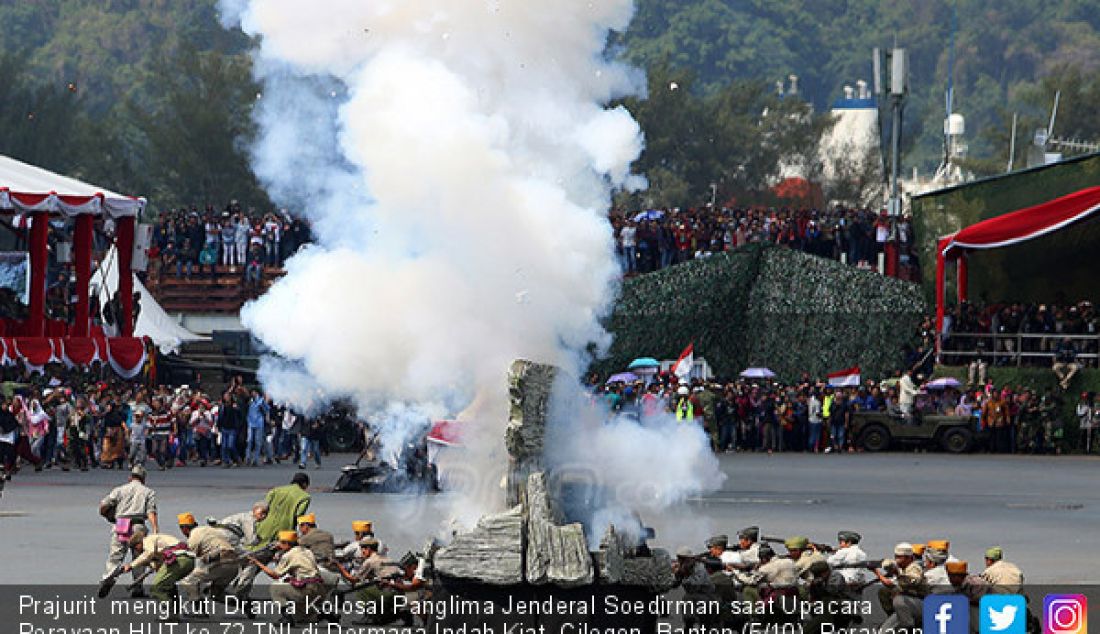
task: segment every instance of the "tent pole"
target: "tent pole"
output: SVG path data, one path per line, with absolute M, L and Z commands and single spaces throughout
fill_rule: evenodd
M 944 250 L 948 244 L 948 240 L 944 239 L 939 241 L 937 245 L 936 262 L 936 277 L 935 281 L 936 293 L 936 334 L 935 341 L 937 358 L 942 351 L 942 344 L 943 328 L 945 313 L 945 276 L 946 260 Z
M 41 337 L 45 335 L 45 307 L 46 273 L 48 262 L 48 240 L 49 222 L 48 213 L 44 211 L 35 211 L 30 214 L 31 224 L 29 247 L 31 275 L 30 284 L 28 317 L 25 336 L 36 337 Z
M 965 254 L 956 259 L 957 287 L 957 295 L 958 303 L 962 304 L 968 301 L 968 255 Z
M 132 258 L 134 242 L 135 222 L 135 216 L 117 218 L 116 243 L 119 268 L 118 273 L 118 290 L 121 313 L 119 317 L 120 334 L 124 337 L 133 337 L 133 285 Z
M 76 277 L 77 299 L 72 335 L 76 337 L 88 337 L 90 330 L 89 288 L 91 275 L 92 244 L 94 227 L 94 217 L 90 214 L 78 214 L 76 218 L 76 223 L 74 239 L 74 257 Z

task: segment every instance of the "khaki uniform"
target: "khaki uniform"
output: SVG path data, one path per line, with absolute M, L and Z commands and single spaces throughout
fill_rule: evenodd
M 797 583 L 798 573 L 795 562 L 788 558 L 776 556 L 758 568 L 756 573 L 759 578 L 759 583 L 764 583 L 775 589 L 794 587 Z
M 319 579 L 317 562 L 309 550 L 298 545 L 283 553 L 274 571 L 281 577 L 270 585 L 270 595 L 273 600 L 283 605 L 288 614 L 287 604 L 295 603 L 294 621 L 298 623 L 310 621 L 317 615 L 305 614 L 305 602 L 310 597 L 320 595 L 322 591 L 321 584 L 315 581 Z M 290 583 L 292 579 L 299 582 L 307 582 L 301 587 L 296 587 Z
M 190 551 L 177 549 L 185 544 L 175 537 L 164 534 L 151 534 L 142 541 L 142 554 L 133 560 L 130 566 L 134 569 L 150 566 L 156 569 L 149 595 L 154 599 L 163 601 L 172 599 L 178 582 L 188 576 L 194 570 L 194 557 Z M 173 549 L 174 561 L 165 564 L 168 549 Z
M 990 592 L 1002 594 L 1018 594 L 1023 585 L 1024 579 L 1022 571 L 1014 564 L 1002 560 L 995 562 L 984 570 L 980 576 L 992 587 Z
M 796 572 L 798 577 L 803 578 L 810 576 L 809 569 L 817 561 L 826 562 L 826 558 L 821 554 L 812 550 L 806 550 L 801 553 L 800 557 L 795 563 Z
M 300 547 L 308 549 L 314 556 L 319 568 L 319 574 L 324 581 L 324 590 L 325 594 L 335 589 L 341 578 L 335 567 L 335 553 L 334 538 L 331 533 L 313 527 L 308 534 L 300 536 L 298 543 Z
M 899 567 L 894 580 L 896 585 L 892 588 L 883 588 L 880 597 L 888 612 L 892 611 L 882 626 L 883 631 L 897 630 L 901 628 L 911 629 L 915 627 L 921 616 L 923 607 L 923 597 L 929 593 L 923 570 L 918 561 L 914 561 L 903 569 Z M 888 562 L 883 562 L 886 568 Z
M 953 594 L 954 590 L 950 583 L 946 568 L 942 565 L 938 565 L 924 571 L 926 582 L 930 593 L 935 594 Z
M 99 504 L 104 505 L 114 504 L 116 518 L 130 519 L 132 523 L 144 525 L 148 519 L 149 513 L 157 513 L 156 494 L 152 489 L 144 485 L 140 480 L 133 479 L 127 483 L 113 489 Z M 128 544 L 119 541 L 112 525 L 104 579 L 120 564 L 124 562 L 128 551 Z
M 221 529 L 226 540 L 235 548 L 244 548 L 252 551 L 258 544 L 257 523 L 250 510 L 228 516 L 217 522 L 217 527 Z
M 192 529 L 187 541 L 188 549 L 194 553 L 198 561 L 193 572 L 180 582 L 180 586 L 190 599 L 196 600 L 200 598 L 203 584 L 210 583 L 210 596 L 221 596 L 239 571 L 239 562 L 234 547 L 225 537 L 226 530 L 206 526 Z M 208 563 L 206 559 L 217 559 Z

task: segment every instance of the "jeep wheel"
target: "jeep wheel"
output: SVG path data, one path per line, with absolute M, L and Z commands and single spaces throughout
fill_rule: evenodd
M 326 422 L 325 427 L 326 440 L 329 451 L 339 453 L 345 453 L 354 451 L 360 439 L 361 434 L 357 426 L 352 422 L 346 419 L 330 419 Z
M 973 442 L 973 434 L 967 429 L 960 427 L 948 429 L 941 437 L 941 444 L 944 450 L 950 453 L 965 453 L 971 449 Z
M 891 438 L 888 430 L 883 425 L 877 424 L 872 424 L 864 428 L 860 435 L 860 443 L 865 450 L 869 452 L 879 452 L 888 449 L 891 443 Z

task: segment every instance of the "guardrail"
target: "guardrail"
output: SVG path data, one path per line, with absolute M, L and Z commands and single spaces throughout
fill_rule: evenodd
M 1075 335 L 1063 334 L 1011 333 L 996 334 L 992 333 L 951 333 L 947 335 L 939 335 L 940 363 L 946 357 L 979 358 L 988 359 L 992 365 L 998 365 L 998 361 L 1014 362 L 1017 367 L 1022 367 L 1024 359 L 1047 359 L 1052 363 L 1057 354 L 1055 348 L 1059 342 L 1068 339 L 1074 343 L 1077 362 L 1100 362 L 1100 334 Z M 974 346 L 968 346 L 964 349 L 955 348 L 952 344 L 958 341 L 976 341 L 983 340 L 987 342 L 987 349 L 975 351 Z M 1086 352 L 1090 343 L 1094 352 Z M 1029 345 L 1036 341 L 1039 345 Z

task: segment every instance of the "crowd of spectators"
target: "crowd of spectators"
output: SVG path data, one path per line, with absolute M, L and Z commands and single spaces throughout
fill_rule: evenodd
M 877 267 L 878 257 L 888 241 L 895 240 L 899 250 L 900 277 L 914 281 L 919 279 L 919 262 L 914 248 L 913 229 L 909 215 L 901 216 L 893 226 L 884 212 L 839 207 L 828 209 L 734 208 L 704 205 L 694 208 L 657 209 L 639 212 L 612 210 L 610 217 L 623 270 L 628 275 L 653 271 L 678 263 L 753 243 L 771 243 L 784 245 L 804 252 L 866 268 Z
M 961 303 L 945 316 L 943 346 L 944 362 L 954 365 L 985 364 L 1047 367 L 1060 356 L 1062 361 L 1075 362 L 1088 367 L 1096 367 L 1100 326 L 1097 312 L 1090 301 L 1085 300 L 1072 304 L 1006 303 L 994 304 Z
M 154 282 L 167 275 L 189 279 L 193 276 L 216 276 L 222 274 L 239 274 L 245 287 L 260 290 L 265 267 L 281 268 L 285 260 L 311 239 L 309 221 L 287 213 L 285 209 L 260 214 L 254 208 L 245 212 L 237 201 L 232 201 L 220 212 L 210 204 L 200 211 L 197 205 L 163 213 L 155 225 L 149 256 L 149 276 Z
M 10 480 L 22 464 L 38 470 L 56 468 L 64 470 L 121 469 L 147 463 L 163 470 L 188 466 L 253 467 L 287 461 L 304 468 L 308 458 L 320 469 L 324 437 L 324 418 L 307 418 L 275 403 L 257 389 L 248 389 L 239 375 L 219 397 L 185 386 L 150 385 L 108 377 L 100 370 L 57 370 L 3 382 L 0 406 L 0 461 L 4 478 Z
M 1074 450 L 1097 449 L 1089 440 L 1094 419 L 1100 427 L 1100 394 L 1082 394 L 1077 413 L 1082 430 L 1077 447 L 1068 445 L 1061 396 L 1052 390 L 1039 391 L 1021 386 L 996 386 L 989 382 L 974 386 L 942 387 L 928 386 L 923 375 L 907 372 L 883 381 L 866 381 L 862 386 L 834 387 L 805 375 L 794 384 L 754 380 L 680 380 L 670 375 L 659 375 L 650 382 L 600 384 L 599 377 L 591 377 L 591 388 L 611 411 L 644 422 L 647 418 L 661 415 L 674 416 L 679 423 L 696 423 L 707 433 L 715 452 L 771 452 L 786 451 L 820 453 L 861 452 L 860 438 L 853 438 L 853 417 L 859 412 L 886 412 L 906 423 L 914 423 L 922 416 L 936 414 L 972 418 L 973 431 L 985 440 L 980 446 L 986 451 L 1000 453 L 1060 454 Z

